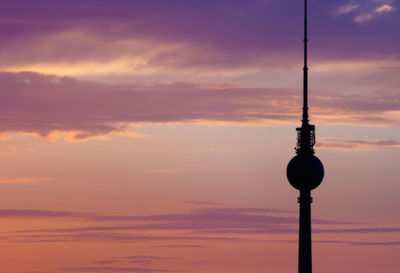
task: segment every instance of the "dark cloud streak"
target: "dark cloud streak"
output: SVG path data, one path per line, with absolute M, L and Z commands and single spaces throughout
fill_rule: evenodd
M 61 271 L 72 272 L 176 272 L 175 270 L 159 269 L 144 268 L 124 267 L 65 267 L 61 268 L 57 269 Z

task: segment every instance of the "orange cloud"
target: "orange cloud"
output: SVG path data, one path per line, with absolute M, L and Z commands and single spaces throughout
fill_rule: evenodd
M 2 177 L 4 178 L 0 178 L 0 183 L 8 183 L 17 184 L 32 183 L 45 182 L 52 181 L 55 179 L 48 177 L 28 177 L 10 178 L 6 178 Z
M 111 131 L 105 135 L 94 135 L 89 132 L 85 131 L 62 131 L 56 130 L 52 131 L 45 135 L 41 135 L 40 133 L 32 132 L 27 132 L 23 134 L 30 135 L 39 138 L 44 138 L 50 141 L 56 141 L 62 139 L 68 142 L 79 142 L 91 140 L 107 140 L 110 138 L 106 135 L 113 136 L 111 135 L 126 136 L 133 138 L 142 138 L 147 136 L 143 134 L 137 133 L 127 130 L 119 130 Z

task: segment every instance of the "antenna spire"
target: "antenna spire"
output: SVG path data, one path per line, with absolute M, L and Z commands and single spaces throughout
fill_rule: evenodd
M 307 6 L 307 0 L 304 0 L 304 40 L 303 38 L 304 46 L 304 56 L 303 79 L 303 101 L 302 126 L 296 129 L 298 133 L 298 140 L 296 150 L 297 154 L 314 153 L 313 147 L 315 143 L 315 126 L 310 124 L 309 125 L 308 102 L 308 70 L 309 70 L 307 61 L 308 53 L 308 37 Z
M 309 121 L 308 116 L 308 74 L 307 53 L 308 39 L 307 18 L 307 0 L 305 0 L 304 5 L 304 57 L 303 78 L 303 114 L 302 119 L 303 117 L 302 124 L 307 126 Z

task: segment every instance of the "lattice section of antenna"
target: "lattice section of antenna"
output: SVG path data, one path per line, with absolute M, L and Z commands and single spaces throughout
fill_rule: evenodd
M 297 154 L 308 153 L 314 153 L 315 137 L 315 126 L 310 124 L 297 128 L 296 127 L 297 135 L 297 144 L 295 149 Z

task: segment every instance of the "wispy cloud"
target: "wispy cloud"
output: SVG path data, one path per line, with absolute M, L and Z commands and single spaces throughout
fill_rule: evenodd
M 356 234 L 377 233 L 396 233 L 400 232 L 400 227 L 389 228 L 379 227 L 375 227 L 371 228 L 356 228 L 336 229 L 323 229 L 317 228 L 313 229 L 313 233 L 328 233 L 337 234 L 341 233 L 346 234 L 346 233 L 351 234 Z
M 185 204 L 199 205 L 201 206 L 205 205 L 203 206 L 214 206 L 221 205 L 221 203 L 214 202 L 198 201 L 184 201 Z
M 175 263 L 181 260 L 179 259 L 181 258 L 165 256 L 145 255 L 134 255 L 130 256 L 114 257 L 107 259 L 99 260 L 92 263 L 91 266 L 79 267 L 67 267 L 59 268 L 58 270 L 70 272 L 72 271 L 87 272 L 93 272 L 91 271 L 100 272 L 166 272 L 172 272 L 171 268 L 178 264 Z M 131 267 L 132 264 L 135 264 L 142 267 Z M 177 270 L 172 271 L 177 273 Z
M 191 244 L 170 244 L 166 245 L 158 245 L 155 247 L 172 248 L 210 248 L 210 246 L 203 245 Z
M 395 246 L 400 245 L 400 241 L 356 241 L 336 240 L 313 240 L 313 243 L 322 244 L 342 244 L 350 246 Z M 298 243 L 298 241 L 296 240 L 280 240 L 281 242 L 292 243 Z
M 132 215 L 122 216 L 100 216 L 96 214 L 87 214 L 59 211 L 4 210 L 0 211 L 0 217 L 39 218 L 59 217 L 68 219 L 75 218 L 83 220 L 87 225 L 70 228 L 58 228 L 22 230 L 3 233 L 1 237 L 3 241 L 19 243 L 46 242 L 50 243 L 65 242 L 116 242 L 120 243 L 131 242 L 140 242 L 151 243 L 158 247 L 173 248 L 207 248 L 209 243 L 233 243 L 254 240 L 254 236 L 273 235 L 277 236 L 298 234 L 298 218 L 296 214 L 292 216 L 285 211 L 253 208 L 201 208 L 187 213 L 139 216 Z M 400 227 L 369 227 L 364 224 L 320 219 L 313 219 L 314 226 L 313 231 L 316 235 L 321 234 L 395 234 L 400 233 Z M 95 262 L 102 265 L 116 264 L 122 261 L 134 264 L 147 265 L 155 264 L 159 261 L 176 258 L 148 255 L 130 255 L 132 256 L 116 257 Z M 112 223 L 108 225 L 98 225 L 99 221 Z
M 394 140 L 371 140 L 353 139 L 333 138 L 323 140 L 316 145 L 319 149 L 334 150 L 352 151 L 355 150 L 368 150 L 382 148 L 400 148 L 400 141 Z
M 341 6 L 334 11 L 334 13 L 337 17 L 338 16 L 352 12 L 358 9 L 360 6 L 361 5 L 357 4 L 351 2 L 351 3 L 344 5 Z
M 117 259 L 110 259 L 108 260 L 101 260 L 93 262 L 93 264 L 105 265 L 117 263 L 120 261 Z
M 19 184 L 30 183 L 47 182 L 52 181 L 55 179 L 48 177 L 24 177 L 10 178 L 0 177 L 0 183 L 4 183 Z
M 354 22 L 358 23 L 362 23 L 370 21 L 374 19 L 387 13 L 393 12 L 395 9 L 393 5 L 393 1 L 391 0 L 366 0 L 362 1 L 359 1 L 359 5 L 351 4 L 347 6 L 357 6 L 347 12 L 346 13 L 350 12 L 354 10 L 358 10 L 354 17 Z M 355 1 L 350 2 L 355 4 Z
M 169 263 L 173 263 L 175 261 L 180 260 L 176 257 L 155 256 L 153 255 L 134 255 L 132 256 L 119 257 L 111 259 L 95 261 L 93 264 L 103 264 L 101 265 L 110 264 L 121 264 L 128 263 L 132 264 L 151 265 L 158 263 L 168 261 Z
M 315 240 L 312 242 L 323 244 L 343 244 L 351 246 L 395 246 L 400 245 L 400 241 L 343 241 L 323 240 Z
M 0 217 L 21 218 L 47 218 L 58 217 L 69 218 L 84 217 L 88 217 L 88 214 L 83 213 L 66 211 L 46 210 L 21 209 L 4 209 L 0 210 Z
M 0 93 L 3 97 L 0 109 L 1 117 L 0 132 L 20 132 L 53 140 L 63 138 L 68 141 L 79 141 L 106 137 L 115 134 L 123 134 L 133 137 L 143 137 L 144 135 L 133 131 L 139 130 L 134 124 L 168 122 L 271 125 L 298 122 L 298 117 L 300 97 L 296 89 L 280 89 L 233 87 L 215 88 L 195 84 L 185 83 L 146 86 L 130 85 L 110 85 L 72 79 L 41 75 L 34 73 L 0 73 L 1 86 Z M 327 124 L 344 124 L 399 125 L 398 112 L 400 105 L 400 96 L 396 92 L 389 94 L 367 94 L 363 95 L 323 94 L 313 97 L 313 117 Z
M 145 268 L 125 267 L 64 267 L 62 268 L 58 268 L 58 270 L 68 272 L 177 272 L 174 270 L 175 271 L 164 269 L 157 269 Z
M 202 241 L 203 242 L 231 242 L 247 240 L 243 238 L 223 236 L 207 236 L 185 235 L 177 236 L 179 235 L 171 235 L 157 236 L 134 234 L 118 232 L 89 232 L 83 233 L 67 233 L 61 234 L 57 233 L 27 234 L 20 234 L 7 237 L 3 235 L 2 239 L 5 240 L 18 243 L 22 243 L 61 242 L 118 242 L 122 243 L 135 242 L 160 242 L 165 241 L 188 242 Z M 146 229 L 142 229 L 143 232 Z
M 391 5 L 387 4 L 383 4 L 385 5 L 382 5 L 376 8 L 376 12 L 381 13 L 387 13 L 393 11 L 394 9 Z

